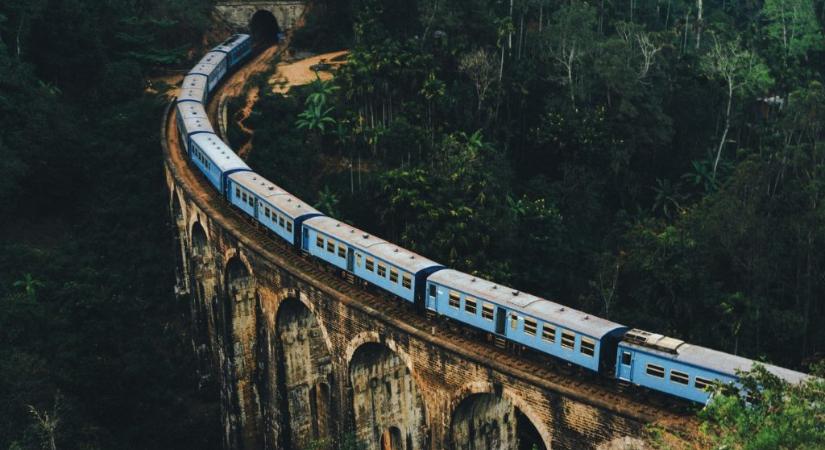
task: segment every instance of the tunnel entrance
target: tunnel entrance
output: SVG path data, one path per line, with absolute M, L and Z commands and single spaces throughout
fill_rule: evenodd
M 251 35 L 255 46 L 260 47 L 266 47 L 278 42 L 278 36 L 281 31 L 277 20 L 271 12 L 263 10 L 259 10 L 251 18 L 249 26 Z

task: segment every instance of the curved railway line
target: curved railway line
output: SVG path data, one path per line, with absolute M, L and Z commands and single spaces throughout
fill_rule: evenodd
M 567 368 L 560 364 L 550 365 L 538 360 L 520 356 L 474 337 L 468 337 L 467 330 L 443 320 L 438 320 L 411 313 L 412 309 L 401 303 L 355 286 L 328 272 L 313 262 L 298 255 L 288 244 L 273 238 L 229 205 L 188 162 L 181 147 L 172 102 L 167 109 L 162 126 L 162 144 L 166 168 L 177 186 L 211 219 L 234 236 L 248 251 L 294 275 L 298 279 L 315 288 L 348 307 L 357 309 L 401 332 L 432 344 L 447 352 L 486 366 L 512 377 L 581 402 L 643 423 L 654 424 L 678 433 L 693 433 L 697 422 L 688 409 L 674 408 L 664 399 L 654 394 L 640 394 L 634 390 L 626 390 L 617 384 L 586 376 L 577 370 Z M 220 105 L 227 97 L 237 95 L 248 78 L 267 64 L 278 51 L 274 47 L 257 55 L 222 84 L 210 100 L 207 110 L 214 124 L 221 124 L 224 118 L 219 116 Z M 216 125 L 216 130 L 225 128 Z

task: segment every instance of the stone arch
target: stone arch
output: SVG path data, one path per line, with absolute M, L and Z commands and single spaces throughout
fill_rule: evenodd
M 402 450 L 404 443 L 402 439 L 400 428 L 392 426 L 385 430 L 381 437 L 381 441 L 380 446 L 381 450 Z
M 399 351 L 394 342 L 377 340 L 374 332 L 361 333 L 350 342 L 347 350 L 348 382 L 356 439 L 367 448 L 377 448 L 384 443 L 396 444 L 399 450 L 411 450 L 428 448 L 429 430 L 425 405 L 407 357 Z M 397 428 L 396 439 L 392 439 L 392 427 Z
M 206 232 L 204 228 L 198 220 L 191 226 L 190 237 L 192 255 L 201 259 L 204 259 L 211 255 L 211 252 Z
M 182 295 L 190 292 L 189 274 L 189 270 L 187 254 L 188 254 L 186 239 L 185 215 L 181 203 L 180 197 L 177 190 L 173 188 L 170 208 L 173 222 L 175 263 L 175 277 L 176 281 L 175 288 L 176 295 Z
M 259 9 L 252 14 L 249 21 L 249 30 L 256 45 L 267 45 L 278 41 L 278 35 L 281 31 L 280 25 L 273 12 L 263 9 Z
M 314 303 L 310 299 L 307 293 L 291 286 L 290 288 L 284 288 L 276 292 L 273 303 L 275 307 L 265 311 L 270 325 L 274 328 L 276 324 L 276 319 L 281 305 L 287 300 L 292 299 L 296 299 L 311 312 L 314 317 L 319 318 L 320 316 L 318 309 Z M 333 349 L 332 341 L 323 321 L 318 321 L 318 326 L 323 339 L 328 349 Z
M 185 218 L 179 193 L 178 193 L 177 189 L 173 189 L 171 197 L 172 197 L 171 201 L 172 205 L 171 207 L 173 220 L 178 224 L 185 223 Z
M 280 303 L 275 321 L 277 366 L 277 387 L 278 397 L 270 400 L 280 405 L 279 415 L 280 427 L 283 431 L 281 438 L 285 448 L 306 448 L 312 440 L 332 437 L 332 408 L 333 400 L 329 386 L 333 378 L 333 368 L 330 349 L 323 337 L 317 316 L 297 297 L 288 297 Z
M 536 420 L 536 416 L 531 407 L 519 397 L 508 390 L 486 382 L 472 382 L 463 386 L 451 400 L 450 404 L 452 413 L 448 433 L 448 447 L 460 450 L 471 450 L 493 448 L 516 448 L 520 450 L 530 450 L 535 443 L 539 449 L 551 449 L 550 435 L 541 421 Z

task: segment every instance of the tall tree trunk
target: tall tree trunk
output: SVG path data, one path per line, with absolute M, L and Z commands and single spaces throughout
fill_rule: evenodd
M 733 80 L 728 79 L 728 98 L 725 119 L 725 126 L 718 148 L 712 171 L 712 179 L 715 180 L 718 166 L 730 127 L 730 117 L 732 104 L 733 88 Z
M 698 49 L 700 48 L 702 30 L 703 26 L 703 0 L 696 0 L 697 9 L 696 34 L 696 43 L 695 48 Z
M 567 70 L 568 82 L 570 90 L 571 100 L 574 110 L 576 106 L 575 97 L 575 91 L 573 77 L 573 63 L 575 59 L 575 47 L 574 45 L 570 52 L 566 66 Z
M 25 19 L 25 15 L 21 15 L 16 36 L 16 54 L 18 59 L 20 59 L 22 54 L 22 48 L 21 37 L 23 29 Z

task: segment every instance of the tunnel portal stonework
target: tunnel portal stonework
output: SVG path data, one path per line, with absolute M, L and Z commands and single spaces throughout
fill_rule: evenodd
M 302 1 L 230 1 L 218 1 L 215 6 L 215 12 L 228 24 L 237 30 L 242 31 L 249 31 L 250 22 L 255 13 L 262 11 L 266 11 L 272 14 L 275 18 L 280 28 L 285 31 L 289 31 L 294 28 L 303 14 L 306 8 L 306 2 Z
M 642 406 L 630 396 L 600 386 L 604 382 L 583 380 L 579 372 L 566 373 L 509 353 L 479 339 L 472 338 L 452 324 L 420 315 L 404 304 L 354 286 L 269 236 L 235 212 L 178 157 L 171 157 L 164 130 L 165 171 L 169 193 L 170 223 L 176 234 L 177 286 L 179 299 L 190 303 L 194 352 L 199 356 L 202 385 L 210 385 L 220 392 L 225 445 L 226 449 L 299 449 L 320 441 L 334 442 L 343 436 L 354 436 L 367 448 L 408 450 L 454 448 L 471 449 L 489 445 L 504 448 L 532 448 L 532 439 L 538 448 L 557 449 L 607 448 L 617 442 L 639 441 L 647 424 L 668 416 L 670 423 L 689 423 L 689 419 L 672 414 L 664 407 Z

